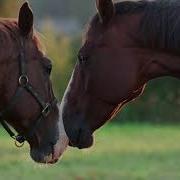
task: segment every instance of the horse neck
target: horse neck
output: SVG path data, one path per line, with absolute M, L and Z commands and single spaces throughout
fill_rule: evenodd
M 0 38 L 1 42 L 0 47 L 0 96 L 1 100 L 0 102 L 0 106 L 1 108 L 4 100 L 3 98 L 6 91 L 4 87 L 7 81 L 7 76 L 9 73 L 13 73 L 12 70 L 11 66 L 13 62 L 13 60 L 15 60 L 19 52 L 18 51 L 18 43 L 14 36 L 16 34 L 12 35 L 13 28 L 12 30 L 9 25 L 5 26 L 5 22 L 0 21 Z
M 143 69 L 142 67 L 143 74 L 146 78 L 147 81 L 156 78 L 163 76 L 170 76 L 180 78 L 180 53 L 179 55 L 180 44 L 179 27 L 180 29 L 179 16 L 180 14 L 179 1 L 166 1 L 161 0 L 157 1 L 149 2 L 148 3 L 142 14 L 140 15 L 141 19 L 138 25 L 139 30 L 138 39 L 141 47 L 145 47 L 140 50 L 143 51 L 146 49 L 145 57 L 146 57 L 143 63 Z M 158 11 L 158 16 L 156 15 Z
M 162 52 L 149 49 L 143 50 L 145 49 L 140 49 L 139 53 L 146 51 L 145 56 L 146 56 L 141 62 L 141 69 L 140 71 L 144 81 L 148 81 L 153 79 L 165 76 L 177 77 L 176 78 L 180 79 L 180 56 L 170 53 Z
M 7 60 L 11 59 L 15 56 L 19 46 L 20 41 L 19 43 L 20 36 L 18 32 L 17 23 L 15 20 L 7 19 L 0 19 L 0 37 L 1 41 L 0 48 L 0 63 L 4 63 L 2 61 L 6 59 Z
M 174 53 L 172 52 L 177 52 L 177 49 L 174 48 L 165 50 L 161 50 L 161 48 L 156 46 L 158 44 L 155 44 L 154 48 L 150 41 L 146 44 L 145 45 L 142 39 L 142 33 L 131 33 L 132 37 L 129 37 L 129 34 L 127 35 L 126 42 L 127 43 L 133 44 L 133 46 L 128 48 L 129 54 L 132 54 L 133 63 L 139 64 L 138 65 L 138 74 L 141 78 L 140 83 L 141 85 L 148 82 L 150 80 L 161 77 L 166 76 L 176 77 L 176 78 L 180 79 L 180 54 Z M 130 21 L 130 19 L 128 16 L 127 18 L 128 26 L 124 26 L 124 30 L 121 26 L 117 28 L 120 33 L 118 34 L 126 34 L 126 32 L 122 33 L 122 31 L 127 31 L 127 29 L 131 29 L 132 32 L 138 32 L 142 14 L 136 14 L 138 15 L 133 15 L 133 17 L 134 21 Z M 122 36 L 120 36 L 121 40 L 118 42 L 122 43 Z M 120 43 L 119 47 L 121 48 L 122 45 Z

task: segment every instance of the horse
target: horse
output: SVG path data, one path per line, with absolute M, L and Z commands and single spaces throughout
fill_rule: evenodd
M 28 142 L 30 146 L 30 154 L 33 160 L 39 163 L 55 163 L 58 159 L 67 143 L 66 143 L 66 136 L 63 136 L 63 128 L 59 120 L 59 108 L 55 97 L 53 91 L 50 79 L 50 77 L 52 66 L 51 60 L 46 56 L 41 47 L 37 34 L 34 30 L 33 25 L 33 13 L 27 2 L 25 2 L 20 9 L 18 19 L 0 19 L 0 81 L 0 121 L 6 130 L 15 141 L 16 145 L 19 146 L 23 145 L 24 141 Z M 16 136 L 9 126 L 10 125 L 19 133 Z M 61 134 L 62 139 L 59 138 Z
M 94 132 L 110 120 L 129 102 L 134 100 L 142 94 L 147 83 L 153 79 L 168 76 L 180 78 L 180 0 L 162 0 L 148 1 L 144 0 L 135 2 L 128 1 L 115 3 L 111 0 L 96 0 L 97 14 L 91 20 L 86 29 L 82 45 L 77 55 L 78 59 L 74 69 L 70 80 L 62 100 L 60 110 L 60 117 L 63 122 L 69 141 L 69 145 L 80 149 L 92 147 L 94 140 Z

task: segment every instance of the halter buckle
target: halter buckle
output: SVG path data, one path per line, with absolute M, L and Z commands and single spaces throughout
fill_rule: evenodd
M 18 148 L 20 148 L 24 146 L 24 142 L 20 143 L 16 140 L 15 141 L 15 146 Z
M 45 107 L 42 111 L 42 115 L 45 117 L 47 117 L 49 115 L 51 108 L 51 106 L 48 102 Z
M 19 85 L 25 87 L 27 85 L 29 80 L 27 76 L 25 75 L 21 75 L 19 79 Z
M 14 136 L 15 142 L 15 146 L 19 148 L 23 147 L 25 142 L 25 138 L 23 136 L 19 135 L 18 134 L 15 138 Z

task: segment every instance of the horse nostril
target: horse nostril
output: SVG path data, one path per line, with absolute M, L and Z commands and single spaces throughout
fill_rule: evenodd
M 80 128 L 77 134 L 77 144 L 81 143 L 80 142 L 82 131 L 82 129 Z
M 69 145 L 73 147 L 77 147 L 75 146 L 79 145 L 80 142 L 82 137 L 81 138 L 83 130 L 80 128 L 81 129 L 77 129 L 73 131 L 70 133 L 69 134 Z

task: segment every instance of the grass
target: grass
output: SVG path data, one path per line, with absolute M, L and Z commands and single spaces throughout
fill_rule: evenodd
M 180 126 L 170 126 L 152 125 L 142 124 L 144 125 L 136 124 L 131 125 L 127 124 L 117 126 L 113 125 L 109 125 L 96 133 L 96 142 L 94 147 L 88 150 L 79 150 L 71 148 L 66 152 L 62 160 L 55 165 L 49 166 L 43 166 L 35 164 L 30 158 L 28 152 L 28 146 L 19 149 L 15 148 L 10 138 L 2 133 L 0 136 L 1 143 L 0 144 L 0 180 L 43 180 L 87 180 L 105 179 L 110 180 L 172 180 L 180 180 Z

